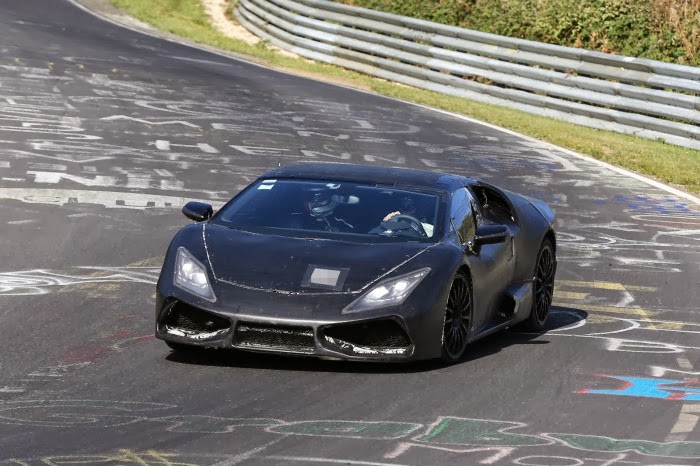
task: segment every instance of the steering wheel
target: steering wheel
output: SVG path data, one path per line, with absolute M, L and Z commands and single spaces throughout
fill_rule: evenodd
M 419 219 L 410 215 L 404 214 L 400 214 L 392 217 L 389 221 L 401 221 L 410 223 L 411 228 L 415 230 L 421 237 L 427 237 L 427 234 L 421 223 Z

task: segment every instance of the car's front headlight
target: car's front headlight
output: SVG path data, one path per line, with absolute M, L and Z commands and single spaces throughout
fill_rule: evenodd
M 174 275 L 174 285 L 195 295 L 213 302 L 217 299 L 210 285 L 205 267 L 184 247 L 178 247 Z
M 424 277 L 430 272 L 430 268 L 426 267 L 407 274 L 385 280 L 379 283 L 355 301 L 343 309 L 342 313 L 351 313 L 384 307 L 403 303 Z

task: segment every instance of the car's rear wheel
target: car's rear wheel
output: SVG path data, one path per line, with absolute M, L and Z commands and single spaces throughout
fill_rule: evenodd
M 555 268 L 555 253 L 553 245 L 550 239 L 546 238 L 543 242 L 538 253 L 534 276 L 533 291 L 533 303 L 527 323 L 528 330 L 538 331 L 542 330 L 546 324 L 548 318 L 553 296 Z
M 468 275 L 460 271 L 454 278 L 449 293 L 446 305 L 444 317 L 442 340 L 442 358 L 444 362 L 453 363 L 459 361 L 463 356 L 466 350 L 472 320 L 473 302 L 472 297 L 471 282 Z

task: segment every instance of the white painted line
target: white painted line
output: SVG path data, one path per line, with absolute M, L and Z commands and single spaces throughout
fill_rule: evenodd
M 680 329 L 671 329 L 647 327 L 643 327 L 639 329 L 642 330 L 649 330 L 657 332 L 672 332 L 688 334 L 700 334 L 700 331 L 695 331 Z M 648 323 L 651 324 L 651 322 L 645 320 L 644 323 Z
M 0 388 L 0 393 L 11 393 L 13 394 L 18 393 L 22 393 L 26 391 L 24 388 L 20 387 L 12 387 L 6 386 Z
M 385 458 L 392 459 L 396 458 L 400 456 L 410 449 L 413 445 L 412 443 L 402 442 L 394 449 L 390 452 L 384 455 Z
M 493 464 L 498 462 L 512 453 L 518 447 L 508 446 L 486 446 L 464 445 L 463 447 L 451 446 L 441 446 L 425 443 L 411 443 L 405 442 L 400 444 L 398 448 L 386 455 L 385 458 L 391 455 L 396 455 L 403 454 L 410 447 L 414 447 L 426 448 L 439 451 L 464 454 L 468 453 L 487 452 L 491 455 L 480 460 L 478 464 Z M 551 442 L 546 445 L 552 445 L 556 442 L 543 434 L 543 438 Z
M 603 336 L 583 334 L 584 335 L 557 333 L 549 331 L 545 334 L 550 335 L 566 337 L 583 338 L 600 339 L 606 341 L 608 345 L 607 350 L 612 351 L 630 352 L 654 354 L 674 354 L 683 353 L 689 350 L 700 351 L 700 346 L 686 346 L 663 342 L 627 339 L 621 339 Z M 637 350 L 625 348 L 640 348 Z
M 625 453 L 620 453 L 616 457 L 605 460 L 594 458 L 583 458 L 583 460 L 590 461 L 594 464 L 593 462 L 602 462 L 601 466 L 611 466 L 615 464 L 619 464 L 623 463 L 628 464 L 640 464 L 636 461 L 623 461 L 629 455 Z M 659 466 L 688 466 L 686 465 L 681 465 L 666 464 L 662 465 L 656 465 Z
M 659 232 L 658 234 L 659 236 L 663 235 L 670 236 L 691 236 L 700 235 L 700 229 L 689 229 L 687 230 L 682 230 L 663 232 Z
M 180 208 L 190 201 L 198 199 L 173 196 L 120 192 L 85 190 L 18 188 L 0 188 L 0 199 L 8 199 L 31 203 L 58 205 L 81 203 L 102 205 L 107 208 L 128 208 L 133 209 L 156 208 Z M 220 208 L 225 203 L 222 201 L 202 200 L 212 205 L 214 209 Z
M 680 441 L 685 440 L 690 433 L 694 430 L 698 422 L 698 415 L 695 413 L 700 413 L 700 404 L 684 404 L 676 422 L 666 439 L 667 442 L 672 441 Z M 676 358 L 679 366 L 689 372 L 693 367 L 689 360 L 684 355 Z M 698 373 L 670 370 L 673 372 L 680 372 L 686 375 L 698 375 Z M 657 369 L 664 369 L 652 367 L 652 370 Z
M 176 56 L 170 55 L 169 58 L 179 60 L 192 62 L 206 64 L 211 64 L 225 66 L 231 66 L 231 63 L 220 62 L 208 60 L 199 59 L 195 59 L 186 57 Z
M 539 153 L 545 156 L 560 163 L 563 167 L 562 171 L 573 172 L 582 172 L 583 170 L 570 161 L 565 158 L 555 154 L 552 154 L 546 151 L 540 150 L 534 150 Z M 583 180 L 585 186 L 588 180 Z
M 220 462 L 218 462 L 211 466 L 232 466 L 237 464 L 248 459 L 269 447 L 274 444 L 279 442 L 287 437 L 286 435 L 277 438 L 259 447 L 250 450 Z
M 585 335 L 589 336 L 595 336 L 613 334 L 620 333 L 632 330 L 637 329 L 641 326 L 640 322 L 629 319 L 617 319 L 620 321 L 627 322 L 630 326 L 622 329 L 605 332 L 589 333 Z
M 692 364 L 690 362 L 687 358 L 683 357 L 678 357 L 677 360 L 678 363 L 681 368 L 687 370 L 692 370 L 693 368 Z
M 131 117 L 132 116 L 120 115 L 114 115 L 112 116 L 100 118 L 100 120 L 110 121 L 121 120 L 126 120 L 149 125 L 172 125 L 177 124 L 186 126 L 194 128 L 200 128 L 200 126 L 186 121 L 180 120 L 173 120 L 155 121 Z
M 15 221 L 8 221 L 7 224 L 10 225 L 21 225 L 26 224 L 37 223 L 37 220 L 19 220 Z
M 623 295 L 619 302 L 614 306 L 617 307 L 626 307 L 633 302 L 634 302 L 634 298 L 631 293 L 630 294 L 627 290 L 623 290 L 622 293 Z
M 395 463 L 374 462 L 342 459 L 325 458 L 315 457 L 304 457 L 282 456 L 268 456 L 264 459 L 291 461 L 295 461 L 305 463 L 315 462 L 320 463 L 346 464 L 351 465 L 381 466 L 408 466 Z
M 562 328 L 549 330 L 547 333 L 553 332 L 557 332 L 573 330 L 584 326 L 587 324 L 586 319 L 582 319 L 579 321 Z M 539 332 L 519 332 L 521 333 L 537 335 L 538 335 L 542 334 Z
M 620 257 L 615 257 L 614 259 L 622 265 L 638 265 L 642 266 L 650 264 L 656 264 L 677 265 L 681 262 L 671 260 L 655 259 L 630 258 Z M 691 245 L 687 246 L 682 247 L 691 247 Z
M 509 134 L 554 150 L 560 151 L 577 158 L 592 163 L 659 189 L 689 201 L 700 206 L 700 198 L 647 177 L 576 152 L 572 150 L 559 147 L 547 142 L 543 141 L 488 123 L 477 120 L 473 118 L 420 104 L 409 102 L 394 98 L 377 94 L 369 91 L 335 83 L 327 83 L 335 86 L 354 90 L 358 92 L 400 102 L 451 116 Z M 272 70 L 287 75 L 298 77 L 299 75 L 287 71 L 283 71 L 253 62 L 237 56 L 194 44 L 160 35 L 135 28 L 118 22 L 86 7 L 74 0 L 67 0 L 72 4 L 98 18 L 115 25 L 132 31 L 159 39 L 204 51 L 233 60 L 242 62 L 265 69 Z
M 685 440 L 690 433 L 694 430 L 698 422 L 699 417 L 697 413 L 700 413 L 700 404 L 684 404 L 681 410 L 681 412 L 676 423 L 671 430 L 669 435 L 666 440 L 667 442 L 671 439 L 675 441 Z
M 689 326 L 700 326 L 700 323 L 692 322 L 673 321 L 659 320 L 650 319 L 648 320 L 645 319 L 644 322 L 647 323 L 657 323 L 670 325 Z M 692 369 L 692 365 L 690 365 L 690 362 L 686 360 L 688 365 L 691 366 L 688 368 Z M 680 366 L 682 361 L 678 361 Z M 664 311 L 670 311 L 669 309 Z
M 672 369 L 660 366 L 650 366 L 650 371 L 652 376 L 657 377 L 663 377 L 669 372 L 681 374 L 688 376 L 700 376 L 700 372 L 695 372 L 682 370 Z

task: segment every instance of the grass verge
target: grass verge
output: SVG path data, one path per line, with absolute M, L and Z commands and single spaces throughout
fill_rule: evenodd
M 530 136 L 654 178 L 695 194 L 700 194 L 700 152 L 646 139 L 578 126 L 552 119 L 533 115 L 504 107 L 479 103 L 387 82 L 334 66 L 282 55 L 273 50 L 264 42 L 254 45 L 230 38 L 217 31 L 211 24 L 199 0 L 110 0 L 112 4 L 138 19 L 159 29 L 182 37 L 196 43 L 210 45 L 260 63 L 276 68 L 371 91 L 384 95 L 458 113 Z

